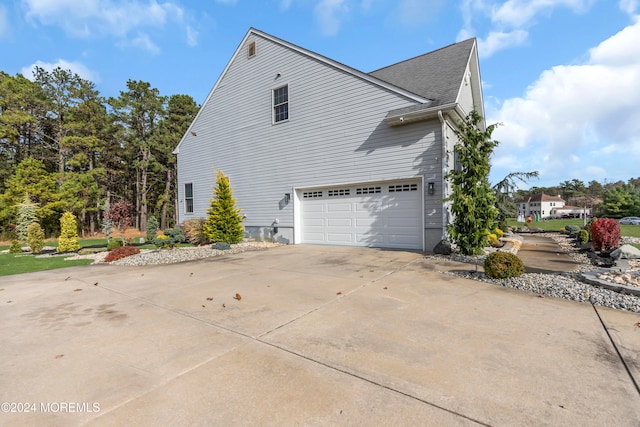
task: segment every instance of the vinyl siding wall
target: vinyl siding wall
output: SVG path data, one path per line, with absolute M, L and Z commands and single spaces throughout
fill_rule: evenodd
M 206 217 L 215 182 L 215 169 L 220 169 L 229 177 L 237 203 L 246 216 L 245 227 L 269 227 L 278 218 L 280 228 L 294 227 L 293 188 L 386 180 L 424 176 L 424 183 L 436 182 L 436 195 L 425 194 L 425 229 L 436 229 L 439 240 L 442 226 L 442 211 L 441 194 L 442 170 L 441 123 L 437 120 L 391 128 L 382 121 L 389 110 L 412 105 L 416 102 L 271 41 L 252 34 L 245 42 L 257 41 L 257 55 L 247 59 L 246 44 L 242 46 L 203 107 L 191 129 L 197 136 L 188 133 L 180 145 L 178 163 L 180 222 L 193 217 Z M 289 84 L 289 121 L 272 125 L 272 90 L 285 84 Z M 191 215 L 184 212 L 184 183 L 193 183 L 194 211 Z M 284 201 L 284 193 L 291 193 L 292 199 L 287 205 Z

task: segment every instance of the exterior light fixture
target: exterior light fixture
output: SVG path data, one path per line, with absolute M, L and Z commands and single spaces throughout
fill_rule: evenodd
M 285 193 L 284 198 L 285 203 L 289 203 L 291 197 L 290 193 Z
M 428 185 L 428 194 L 430 195 L 434 195 L 435 193 L 435 183 L 433 182 L 429 182 Z

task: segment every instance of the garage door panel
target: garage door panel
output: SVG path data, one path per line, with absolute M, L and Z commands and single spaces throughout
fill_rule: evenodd
M 349 244 L 353 243 L 353 238 L 352 234 L 347 232 L 348 233 L 328 233 L 327 236 L 327 240 L 328 242 L 332 242 L 334 244 Z
M 302 242 L 308 243 L 418 249 L 422 249 L 422 217 L 423 213 L 420 186 L 416 181 L 398 181 L 390 183 L 376 183 L 369 185 L 360 185 L 304 190 L 301 200 Z M 317 196 L 305 198 L 303 194 L 313 194 Z
M 353 225 L 353 220 L 350 218 L 328 218 L 327 221 L 327 226 L 330 227 L 342 227 L 351 228 Z
M 348 203 L 333 203 L 327 204 L 326 209 L 328 213 L 338 212 L 339 213 L 349 212 L 353 211 L 352 204 L 347 202 Z

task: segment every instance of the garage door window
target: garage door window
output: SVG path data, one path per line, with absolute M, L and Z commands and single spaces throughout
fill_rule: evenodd
M 375 187 L 364 187 L 358 188 L 356 189 L 356 193 L 357 195 L 376 194 L 381 193 L 381 187 L 377 186 Z
M 389 188 L 389 193 L 400 192 L 413 191 L 417 191 L 417 184 L 399 184 L 397 185 L 390 185 Z
M 305 199 L 314 198 L 318 198 L 323 196 L 323 192 L 321 191 L 311 191 L 307 192 L 304 192 L 303 194 L 303 198 Z
M 328 190 L 328 197 L 348 196 L 350 195 L 350 189 L 338 189 L 334 190 Z

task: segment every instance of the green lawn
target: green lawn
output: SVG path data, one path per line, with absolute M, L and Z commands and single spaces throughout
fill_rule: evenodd
M 559 231 L 567 225 L 575 225 L 581 227 L 585 224 L 582 219 L 556 219 L 544 221 L 534 222 L 525 225 L 527 225 L 531 227 L 536 227 L 548 231 Z M 621 236 L 640 237 L 640 226 L 632 225 L 620 225 Z M 508 225 L 518 227 L 526 224 L 524 223 L 518 222 L 513 218 L 508 220 Z
M 0 276 L 4 276 L 24 273 L 57 269 L 66 267 L 86 265 L 91 264 L 92 260 L 88 259 L 72 260 L 67 261 L 61 256 L 57 256 L 38 258 L 31 255 L 21 254 L 8 254 L 0 254 Z

